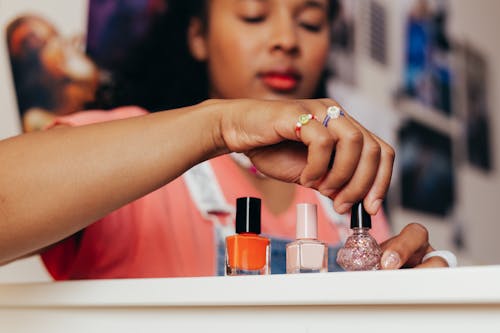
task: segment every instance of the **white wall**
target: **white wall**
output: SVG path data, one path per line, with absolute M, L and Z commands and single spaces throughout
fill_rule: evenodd
M 466 222 L 466 240 L 469 245 L 470 256 L 479 263 L 500 263 L 500 243 L 497 238 L 500 231 L 500 223 L 498 223 L 498 215 L 500 192 L 500 152 L 498 148 L 500 144 L 500 94 L 500 51 L 498 17 L 500 10 L 500 1 L 494 0 L 478 0 L 474 1 L 460 0 L 451 1 L 452 16 L 450 23 L 450 31 L 459 41 L 466 41 L 484 53 L 489 63 L 489 80 L 488 84 L 489 90 L 490 119 L 492 147 L 495 169 L 489 175 L 467 167 L 460 171 L 460 176 L 462 180 L 460 215 Z
M 435 247 L 455 250 L 452 240 L 454 229 L 460 222 L 463 226 L 466 249 L 458 253 L 460 264 L 500 264 L 500 243 L 497 239 L 500 232 L 500 225 L 497 221 L 497 208 L 500 195 L 500 175 L 498 171 L 500 164 L 500 154 L 496 148 L 500 146 L 500 112 L 500 97 L 499 93 L 500 77 L 500 50 L 498 20 L 500 9 L 500 1 L 494 0 L 450 0 L 449 5 L 450 13 L 448 30 L 453 41 L 467 42 L 487 57 L 490 75 L 488 84 L 489 90 L 490 127 L 495 170 L 485 174 L 465 164 L 456 170 L 457 197 L 455 210 L 452 215 L 444 219 L 395 207 L 391 211 L 391 219 L 395 233 L 410 222 L 419 222 L 427 226 L 430 231 L 431 242 Z M 388 17 L 388 66 L 383 66 L 370 60 L 366 53 L 366 32 L 357 30 L 357 48 L 362 52 L 357 52 L 357 86 L 347 94 L 343 93 L 346 106 L 350 106 L 349 97 L 361 98 L 365 100 L 361 110 L 359 101 L 353 104 L 353 112 L 358 114 L 363 123 L 374 132 L 379 133 L 387 140 L 394 144 L 395 125 L 392 119 L 401 119 L 401 111 L 394 106 L 393 95 L 401 80 L 403 52 L 404 14 L 410 0 L 376 0 L 386 6 Z M 365 26 L 367 19 L 360 10 L 358 17 Z M 392 187 L 392 196 L 397 196 L 397 188 Z M 331 86 L 332 91 L 336 93 L 337 87 Z M 382 123 L 387 120 L 387 125 Z

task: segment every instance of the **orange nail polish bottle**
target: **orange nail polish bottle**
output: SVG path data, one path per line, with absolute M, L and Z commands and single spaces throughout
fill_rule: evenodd
M 241 275 L 261 275 L 270 274 L 270 264 L 269 259 L 270 253 L 269 249 L 270 243 L 269 239 L 259 236 L 261 229 L 261 199 L 250 197 L 237 198 L 236 221 L 236 235 L 230 236 L 226 238 L 226 276 Z

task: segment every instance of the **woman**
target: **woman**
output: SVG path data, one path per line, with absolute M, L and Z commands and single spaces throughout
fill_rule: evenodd
M 190 173 L 173 181 L 167 186 L 120 209 L 47 251 L 42 256 L 50 272 L 57 279 L 82 278 L 191 276 L 212 275 L 222 271 L 223 236 L 232 231 L 232 206 L 236 197 L 250 195 L 263 198 L 263 232 L 273 238 L 272 272 L 283 272 L 284 244 L 294 236 L 295 204 L 302 201 L 321 203 L 319 234 L 333 246 L 338 244 L 342 236 L 342 218 L 329 211 L 329 207 L 313 191 L 275 180 L 294 181 L 299 169 L 279 170 L 271 167 L 283 161 L 278 153 L 269 159 L 259 151 L 248 151 L 256 168 L 267 176 L 247 171 L 254 168 L 246 160 L 240 161 L 241 156 L 222 156 L 203 166 L 203 171 L 194 175 Z M 236 99 L 231 101 L 209 100 L 208 105 L 227 103 L 228 109 L 244 111 L 264 106 L 254 101 L 235 100 L 239 98 L 260 99 L 272 108 L 281 100 L 315 97 L 319 89 L 329 45 L 330 4 L 326 0 L 316 1 L 293 0 L 289 1 L 218 0 L 198 3 L 199 7 L 188 15 L 187 44 L 192 55 L 200 64 L 197 68 L 206 67 L 206 81 L 199 84 L 208 87 L 206 94 L 213 99 Z M 346 114 L 327 123 L 327 129 L 335 142 L 336 153 L 331 172 L 301 179 L 301 184 L 318 189 L 323 194 L 334 199 L 335 211 L 345 214 L 355 201 L 363 197 L 368 213 L 377 214 L 389 183 L 394 154 L 391 148 Z M 412 223 L 399 235 L 384 244 L 385 252 L 382 261 L 383 268 L 398 268 L 404 265 L 417 266 L 425 254 L 432 251 L 425 228 Z M 311 121 L 296 133 L 296 137 L 306 143 L 315 139 L 310 131 L 322 125 L 328 107 L 335 103 L 329 100 L 297 101 L 299 106 L 314 105 L 313 115 L 321 122 Z M 83 116 L 79 114 L 60 119 L 59 124 L 78 125 L 145 113 L 142 109 L 128 109 Z M 381 240 L 387 237 L 387 228 L 382 212 L 374 217 L 375 235 Z M 333 146 L 326 142 L 316 147 L 314 156 L 319 156 L 318 150 L 329 157 Z M 197 198 L 204 196 L 199 192 L 211 187 L 216 188 L 206 197 L 223 199 L 210 203 Z M 445 265 L 438 257 L 425 262 L 422 266 Z M 232 141 L 241 136 L 238 130 L 223 138 Z M 177 16 L 176 6 L 183 6 L 183 2 L 171 2 L 171 9 Z M 251 123 L 255 112 L 241 115 Z M 188 93 L 200 91 L 198 87 L 186 88 Z M 201 186 L 191 185 L 200 183 L 200 177 L 207 181 Z M 247 108 L 241 107 L 239 103 L 248 103 Z M 230 147 L 230 151 L 246 151 Z M 236 124 L 225 125 L 237 129 Z

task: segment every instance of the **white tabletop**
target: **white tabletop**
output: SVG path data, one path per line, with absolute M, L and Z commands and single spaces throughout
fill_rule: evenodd
M 6 284 L 0 285 L 0 307 L 18 306 L 146 306 L 206 306 L 217 305 L 221 306 L 266 305 L 331 305 L 366 304 L 500 304 L 500 266 L 477 266 L 449 269 L 435 269 L 307 274 L 258 276 L 185 278 L 100 280 L 36 283 Z
M 48 332 L 52 333 L 115 332 L 125 333 L 150 332 L 215 332 L 219 333 L 292 332 L 308 333 L 313 332 L 407 332 L 500 332 L 500 266 L 485 266 L 448 269 L 435 269 L 261 276 L 151 279 L 132 279 L 6 284 L 0 285 L 0 332 Z

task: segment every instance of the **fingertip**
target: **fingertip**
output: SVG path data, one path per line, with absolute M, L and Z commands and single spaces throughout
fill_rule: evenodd
M 401 265 L 401 259 L 400 255 L 396 252 L 391 250 L 385 250 L 381 258 L 381 265 L 382 269 L 388 270 L 399 269 Z
M 331 198 L 336 192 L 336 190 L 332 189 L 319 189 L 320 193 L 325 196 Z
M 417 268 L 444 268 L 449 267 L 447 261 L 440 257 L 436 256 L 436 257 L 429 258 L 429 259 L 414 267 Z
M 343 214 L 348 213 L 351 208 L 353 204 L 351 203 L 341 203 L 343 204 L 338 204 L 336 209 L 335 209 L 339 214 Z
M 382 199 L 377 199 L 369 204 L 365 205 L 365 208 L 369 214 L 374 215 L 376 215 L 379 211 L 382 205 Z
M 320 177 L 318 180 L 317 176 L 313 175 L 314 176 L 309 176 L 307 171 L 305 170 L 302 175 L 301 178 L 301 184 L 306 187 L 316 189 L 318 188 L 320 181 Z

